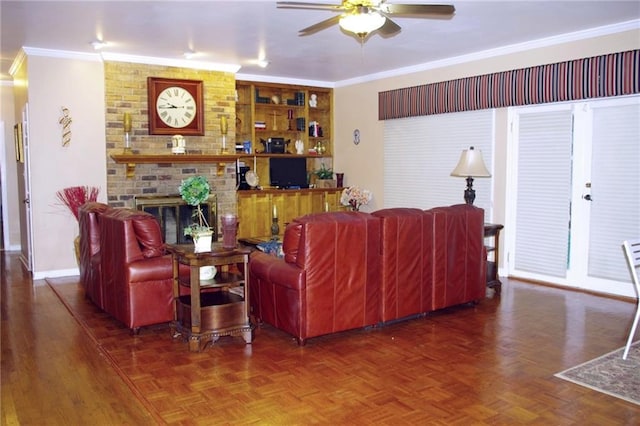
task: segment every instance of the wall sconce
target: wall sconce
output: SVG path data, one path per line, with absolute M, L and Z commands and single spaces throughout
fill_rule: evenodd
M 491 175 L 487 169 L 482 158 L 482 154 L 480 150 L 475 150 L 472 145 L 468 150 L 463 150 L 458 163 L 454 170 L 451 172 L 451 176 L 462 177 L 466 177 L 467 187 L 464 193 L 464 198 L 466 203 L 472 205 L 476 197 L 475 192 L 473 189 L 473 181 L 474 177 L 491 177 Z

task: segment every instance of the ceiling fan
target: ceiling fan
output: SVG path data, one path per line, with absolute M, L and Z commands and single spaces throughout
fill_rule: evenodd
M 312 3 L 289 1 L 276 2 L 278 8 L 325 10 L 333 12 L 339 12 L 340 14 L 298 31 L 300 36 L 310 35 L 336 24 L 346 31 L 356 34 L 362 42 L 372 32 L 378 30 L 381 35 L 390 36 L 400 31 L 401 27 L 391 20 L 390 16 L 414 17 L 432 19 L 449 19 L 455 14 L 455 7 L 451 5 L 429 4 L 388 4 L 383 0 L 343 0 L 340 5 L 321 3 Z

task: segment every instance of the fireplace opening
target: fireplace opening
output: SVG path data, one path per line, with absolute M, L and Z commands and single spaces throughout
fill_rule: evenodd
M 150 213 L 158 220 L 163 236 L 164 242 L 170 244 L 184 244 L 193 242 L 190 238 L 184 235 L 184 228 L 192 224 L 195 220 L 193 214 L 196 208 L 185 203 L 179 195 L 170 195 L 166 196 L 136 196 L 134 199 L 136 209 Z M 217 216 L 217 195 L 211 194 L 206 202 L 200 205 L 206 220 L 213 231 L 213 241 L 217 241 L 218 237 Z

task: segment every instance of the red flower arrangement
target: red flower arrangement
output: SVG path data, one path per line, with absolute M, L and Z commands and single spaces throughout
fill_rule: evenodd
M 77 186 L 73 187 L 68 187 L 56 192 L 56 195 L 59 201 L 66 206 L 67 206 L 76 219 L 79 220 L 79 213 L 78 211 L 81 206 L 87 202 L 92 201 L 96 201 L 99 193 L 99 188 L 86 186 Z

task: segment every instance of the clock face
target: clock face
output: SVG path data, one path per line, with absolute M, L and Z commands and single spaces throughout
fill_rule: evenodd
M 197 113 L 195 100 L 191 94 L 186 90 L 180 87 L 168 87 L 159 94 L 156 100 L 156 108 L 159 119 L 167 125 L 173 128 L 182 128 L 188 126 L 195 118 Z
M 157 77 L 147 77 L 148 93 L 149 135 L 175 135 L 204 136 L 204 111 L 203 82 L 195 80 L 176 79 Z

